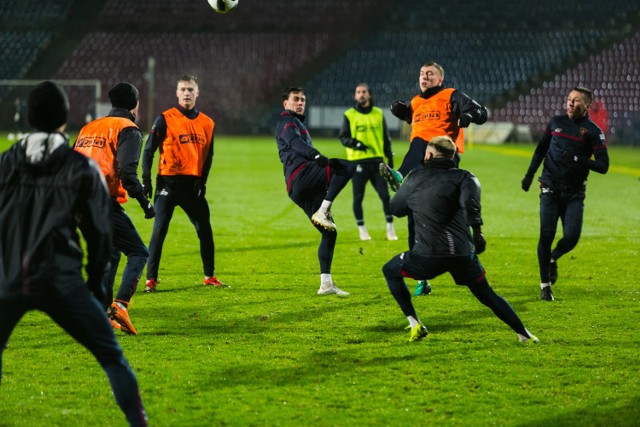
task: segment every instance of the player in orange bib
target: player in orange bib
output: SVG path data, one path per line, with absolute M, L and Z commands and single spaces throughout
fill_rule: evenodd
M 147 270 L 147 279 L 144 292 L 156 292 L 158 283 L 158 273 L 162 248 L 175 207 L 180 206 L 187 215 L 195 228 L 200 242 L 200 252 L 204 273 L 204 285 L 219 287 L 228 287 L 216 278 L 214 264 L 215 249 L 210 219 L 210 209 L 205 197 L 206 185 L 213 158 L 214 134 L 215 123 L 212 119 L 195 108 L 199 90 L 196 76 L 186 75 L 178 79 L 176 94 L 178 101 L 178 106 L 168 109 L 156 118 L 145 146 L 142 163 L 144 187 L 148 198 L 152 195 L 151 172 L 155 150 L 160 150 L 155 197 L 156 218 L 149 246 L 150 254 Z
M 111 197 L 113 210 L 111 254 L 110 259 L 110 271 L 105 277 L 105 284 L 108 294 L 108 313 L 113 322 L 113 326 L 131 334 L 138 334 L 129 317 L 128 308 L 132 297 L 135 292 L 149 255 L 148 250 L 131 220 L 121 205 L 127 202 L 127 194 L 138 201 L 148 219 L 155 216 L 154 208 L 144 194 L 142 185 L 137 176 L 137 172 L 142 144 L 142 135 L 135 122 L 139 106 L 139 93 L 136 87 L 126 82 L 119 82 L 108 92 L 112 107 L 107 116 L 90 122 L 82 128 L 74 145 L 75 150 L 95 160 L 98 164 L 106 180 Z M 111 302 L 115 278 L 122 252 L 128 258 L 115 301 Z
M 455 142 L 457 149 L 454 159 L 457 167 L 460 161 L 460 154 L 464 152 L 464 128 L 468 127 L 471 123 L 482 124 L 487 121 L 487 112 L 485 108 L 462 92 L 452 88 L 443 87 L 444 75 L 444 68 L 436 62 L 428 62 L 421 67 L 419 77 L 420 93 L 413 97 L 409 106 L 403 101 L 393 101 L 391 111 L 395 116 L 411 125 L 411 140 L 409 148 L 400 167 L 397 171 L 390 168 L 382 162 L 380 166 L 380 172 L 389 183 L 392 190 L 397 191 L 404 177 L 412 170 L 421 164 L 425 156 L 427 145 L 432 138 L 443 135 L 448 136 Z M 413 247 L 415 239 L 413 216 L 408 215 L 408 233 L 409 249 Z M 425 282 L 419 282 L 414 296 L 427 295 L 430 291 L 430 286 Z

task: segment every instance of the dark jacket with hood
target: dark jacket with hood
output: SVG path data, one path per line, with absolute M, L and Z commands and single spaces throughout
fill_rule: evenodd
M 5 152 L 0 155 L 0 299 L 58 294 L 67 294 L 85 285 L 81 270 L 83 257 L 77 229 L 79 226 L 86 241 L 88 285 L 97 297 L 103 295 L 101 284 L 108 258 L 111 222 L 111 203 L 104 179 L 97 165 L 94 161 L 71 149 L 66 138 L 60 133 L 37 132 L 28 135 Z
M 415 245 L 410 252 L 427 257 L 445 257 L 469 255 L 474 249 L 470 228 L 482 226 L 480 198 L 480 185 L 475 176 L 468 171 L 456 168 L 453 160 L 446 158 L 433 158 L 415 169 L 409 174 L 392 200 L 390 206 L 393 216 L 404 216 L 412 212 L 415 223 Z

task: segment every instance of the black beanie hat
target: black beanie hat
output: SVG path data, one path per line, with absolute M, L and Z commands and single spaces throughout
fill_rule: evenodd
M 51 81 L 46 81 L 41 83 L 32 90 L 28 97 L 27 110 L 27 116 L 29 124 L 35 129 L 47 132 L 51 132 L 63 125 L 67 122 L 67 117 L 69 110 L 69 101 L 62 87 Z
M 125 82 L 120 82 L 113 87 L 109 92 L 108 95 L 110 99 L 112 107 L 119 108 L 123 108 L 127 110 L 133 110 L 137 105 L 139 97 L 138 89 L 134 86 Z

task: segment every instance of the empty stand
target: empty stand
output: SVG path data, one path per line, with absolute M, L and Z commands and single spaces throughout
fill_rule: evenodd
M 28 31 L 15 32 L 13 31 L 5 32 L 0 32 L 0 51 L 3 59 L 0 63 L 0 78 L 5 79 L 11 79 L 20 78 L 36 58 L 39 53 L 49 44 L 52 36 L 52 32 L 42 31 Z
M 551 80 L 531 90 L 529 94 L 520 96 L 517 100 L 509 101 L 507 105 L 492 112 L 492 116 L 494 120 L 529 124 L 534 131 L 541 132 L 548 121 L 554 114 L 564 114 L 564 105 L 567 94 L 572 87 L 579 85 L 592 89 L 597 100 L 603 101 L 609 117 L 609 126 L 612 140 L 629 144 L 640 144 L 637 126 L 640 121 L 640 59 L 640 31 L 621 42 L 617 43 L 612 47 L 590 57 L 584 62 L 556 76 Z
M 351 99 L 353 89 L 359 81 L 367 81 L 371 86 L 379 103 L 387 105 L 394 99 L 409 99 L 419 91 L 417 85 L 420 66 L 431 60 L 438 62 L 445 68 L 445 85 L 459 89 L 485 104 L 534 75 L 550 69 L 567 58 L 578 54 L 593 40 L 604 36 L 605 30 L 534 32 L 520 31 L 494 32 L 483 31 L 469 32 L 381 32 L 357 45 L 311 80 L 308 85 L 311 94 L 320 94 L 319 103 L 327 105 L 339 105 Z
M 276 33 L 188 33 L 124 33 L 92 33 L 79 44 L 54 77 L 61 79 L 83 78 L 88 79 L 100 79 L 103 83 L 103 94 L 119 80 L 125 80 L 137 86 L 141 93 L 141 119 L 145 120 L 147 108 L 147 82 L 144 78 L 149 55 L 156 59 L 154 115 L 176 104 L 175 90 L 177 79 L 184 74 L 193 74 L 198 77 L 201 92 L 197 106 L 210 115 L 224 127 L 225 122 L 250 121 L 253 106 L 264 98 L 277 85 L 296 69 L 290 65 L 302 66 L 325 51 L 329 38 L 327 33 L 284 34 Z M 83 118 L 91 105 L 91 100 L 76 99 L 77 105 L 86 106 L 75 119 Z M 279 99 L 268 102 L 279 103 Z
M 3 0 L 0 4 L 0 26 L 3 30 L 20 28 L 28 30 L 43 29 L 53 30 L 63 22 L 69 11 L 72 0 L 41 1 L 29 0 Z
M 244 0 L 230 15 L 218 15 L 210 8 L 205 0 L 167 0 L 145 1 L 109 0 L 100 14 L 100 23 L 121 26 L 162 26 L 168 29 L 186 31 L 207 28 L 217 31 L 242 30 L 259 31 L 263 30 L 282 31 L 297 29 L 316 31 L 320 29 L 338 28 L 343 32 L 347 25 L 361 25 L 373 11 L 370 2 L 348 2 L 336 0 L 273 0 L 268 2 Z

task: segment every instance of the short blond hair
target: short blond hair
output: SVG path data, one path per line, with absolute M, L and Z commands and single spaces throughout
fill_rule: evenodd
M 422 65 L 422 67 L 430 67 L 432 66 L 437 69 L 440 74 L 442 79 L 444 80 L 445 75 L 444 68 L 438 63 L 434 61 L 430 61 Z
M 432 147 L 438 155 L 435 157 L 442 157 L 453 158 L 455 154 L 457 149 L 455 144 L 453 140 L 448 136 L 444 135 L 442 136 L 438 136 L 433 138 L 429 141 L 428 146 Z

